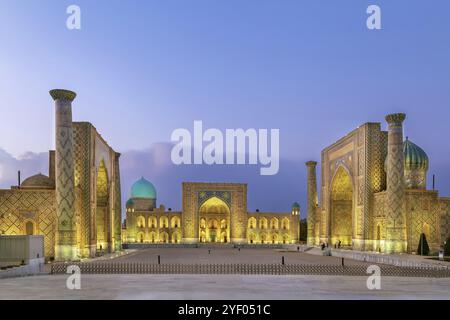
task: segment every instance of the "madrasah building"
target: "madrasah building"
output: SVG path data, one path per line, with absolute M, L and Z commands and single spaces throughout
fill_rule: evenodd
M 170 243 L 201 244 L 206 243 L 231 244 L 290 244 L 299 242 L 300 207 L 298 203 L 293 204 L 290 212 L 283 213 L 263 212 L 247 212 L 247 185 L 234 183 L 198 183 L 186 182 L 182 184 L 182 212 L 175 212 L 170 209 L 166 210 L 164 205 L 156 206 L 156 190 L 152 183 L 143 178 L 133 184 L 131 188 L 130 197 L 126 204 L 126 219 L 122 233 L 124 243 L 147 243 L 151 244 Z
M 49 92 L 55 103 L 55 141 L 56 151 L 49 151 L 49 175 L 37 174 L 26 179 L 10 189 L 0 190 L 0 235 L 44 235 L 44 253 L 47 260 L 77 260 L 95 256 L 99 253 L 121 251 L 121 198 L 119 160 L 120 154 L 113 150 L 90 122 L 72 122 L 72 103 L 77 95 L 72 91 L 56 89 Z
M 438 190 L 427 190 L 427 172 L 429 168 L 429 160 L 427 155 L 422 149 L 407 138 L 403 140 L 403 125 L 406 115 L 401 113 L 387 115 L 388 131 L 381 131 L 381 123 L 365 123 L 322 151 L 321 162 L 320 204 L 319 205 L 316 177 L 316 161 L 307 161 L 308 245 L 327 243 L 333 246 L 337 243 L 357 250 L 390 253 L 412 253 L 417 250 L 421 234 L 424 233 L 432 251 L 439 250 L 450 233 L 450 198 L 439 197 Z

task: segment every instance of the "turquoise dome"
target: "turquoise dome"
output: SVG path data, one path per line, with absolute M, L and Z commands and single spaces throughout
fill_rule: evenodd
M 126 207 L 129 207 L 134 205 L 134 201 L 130 198 L 126 203 Z
M 429 160 L 427 154 L 418 146 L 412 142 L 407 138 L 403 145 L 403 149 L 405 160 L 405 169 L 412 170 L 428 170 L 429 166 Z
M 156 199 L 156 190 L 152 183 L 142 177 L 142 178 L 134 183 L 131 188 L 131 198 L 139 198 L 152 199 Z
M 292 209 L 300 209 L 300 205 L 296 202 L 294 202 L 292 206 Z
M 424 150 L 417 145 L 410 141 L 407 137 L 403 144 L 404 162 L 404 170 L 423 170 L 427 171 L 429 167 L 429 160 L 427 155 Z M 385 172 L 387 172 L 387 156 L 385 162 Z

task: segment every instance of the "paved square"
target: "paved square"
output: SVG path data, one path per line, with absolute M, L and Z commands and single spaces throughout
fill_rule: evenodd
M 390 277 L 382 278 L 381 290 L 368 290 L 366 286 L 367 277 L 327 276 L 310 276 L 210 275 L 85 275 L 81 277 L 81 290 L 70 290 L 66 288 L 67 275 L 41 276 L 7 279 L 0 279 L 0 299 L 149 299 L 153 300 L 162 299 L 188 300 L 195 299 L 221 299 L 240 300 L 261 299 L 266 300 L 289 299 L 450 299 L 450 279 L 408 278 L 394 278 Z
M 280 264 L 284 256 L 286 264 L 310 264 L 333 265 L 341 265 L 341 258 L 335 257 L 312 255 L 307 253 L 266 248 L 241 248 L 240 250 L 233 248 L 213 248 L 201 247 L 199 248 L 154 248 L 139 250 L 124 256 L 114 259 L 114 261 L 157 263 L 159 254 L 162 263 L 167 264 L 265 264 Z M 345 265 L 363 265 L 368 264 L 360 261 L 345 259 Z

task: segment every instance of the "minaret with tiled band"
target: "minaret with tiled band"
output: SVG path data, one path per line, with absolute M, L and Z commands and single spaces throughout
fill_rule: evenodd
M 317 244 L 315 232 L 316 218 L 316 211 L 318 204 L 317 186 L 316 171 L 317 162 L 313 161 L 306 162 L 307 170 L 307 223 L 307 245 L 315 245 Z
M 74 171 L 73 129 L 72 128 L 72 101 L 76 98 L 76 93 L 68 90 L 56 89 L 49 92 L 55 102 L 55 128 L 56 162 L 55 170 L 56 194 L 56 208 L 57 218 L 56 237 L 55 258 L 59 261 L 69 261 L 78 259 L 76 236 L 75 213 Z
M 403 209 L 404 197 L 404 164 L 403 141 L 403 125 L 406 115 L 402 113 L 391 114 L 386 116 L 386 120 L 388 124 L 388 143 L 387 166 L 387 180 L 386 203 L 387 216 L 386 237 L 386 253 L 398 253 L 406 251 L 406 220 L 405 213 Z

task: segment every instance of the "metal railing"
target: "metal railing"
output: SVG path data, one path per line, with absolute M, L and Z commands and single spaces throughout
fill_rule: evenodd
M 217 275 L 224 274 L 257 275 L 333 275 L 356 276 L 368 276 L 367 269 L 368 265 L 350 265 L 346 266 L 338 265 L 318 265 L 296 264 L 159 264 L 139 262 L 115 262 L 111 261 L 105 262 L 52 263 L 51 267 L 51 274 L 65 274 L 68 266 L 75 265 L 79 266 L 82 274 L 213 274 Z M 380 266 L 382 276 L 411 277 L 450 278 L 450 270 L 443 270 L 438 268 L 428 267 L 399 267 L 382 265 L 384 266 Z

